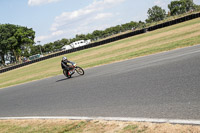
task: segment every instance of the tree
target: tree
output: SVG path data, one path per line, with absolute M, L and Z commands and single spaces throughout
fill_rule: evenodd
M 30 51 L 29 49 L 31 48 L 28 49 L 24 49 L 23 54 L 22 52 L 22 56 L 27 57 L 31 56 Z
M 88 33 L 86 36 L 87 40 L 89 39 L 93 40 L 93 38 L 94 38 L 92 34 Z
M 7 52 L 12 52 L 13 54 L 16 58 L 18 60 L 22 53 L 22 51 L 26 49 L 29 45 L 33 45 L 34 41 L 35 33 L 30 27 L 30 29 L 26 27 L 19 26 L 11 24 L 4 24 L 0 25 L 0 54 L 2 61 L 3 65 L 5 63 L 4 56 L 5 54 L 6 56 Z
M 92 33 L 95 39 L 93 40 L 97 40 L 102 37 L 103 33 L 101 30 L 94 30 L 96 31 L 92 31 L 94 32 Z
M 112 27 L 111 27 L 109 28 L 108 28 L 103 31 L 103 35 L 101 36 L 106 37 L 111 36 L 113 33 Z
M 56 50 L 63 48 L 62 47 L 62 45 L 59 39 L 57 42 L 56 40 L 53 44 L 53 49 Z
M 53 47 L 54 44 L 53 43 L 50 43 L 46 44 L 43 46 L 44 50 L 44 52 L 52 52 L 54 50 Z M 36 48 L 34 49 L 38 51 L 36 52 L 40 52 L 38 50 L 40 49 Z M 33 53 L 36 54 L 38 53 Z
M 193 0 L 182 0 L 185 2 L 186 8 L 187 13 L 188 12 L 195 9 L 196 5 L 194 4 Z
M 131 30 L 132 28 L 136 28 L 138 25 L 138 23 L 136 22 L 131 21 L 130 23 L 123 24 L 121 25 L 121 29 L 122 31 Z
M 78 33 L 75 38 L 76 38 L 77 42 L 79 40 L 87 40 L 86 35 L 82 34 L 78 35 Z
M 14 35 L 17 40 L 17 47 L 16 45 L 15 50 L 17 50 L 15 54 L 15 57 L 19 58 L 21 56 L 21 52 L 23 52 L 20 50 L 28 50 L 26 49 L 30 47 L 29 46 L 33 45 L 34 43 L 35 32 L 34 32 L 31 27 L 30 29 L 26 27 L 18 27 L 17 31 L 16 31 L 15 35 Z
M 15 45 L 17 43 L 15 37 L 14 39 L 14 34 L 16 30 L 16 26 L 14 25 L 7 24 L 3 24 L 1 25 L 0 26 L 0 52 L 1 60 L 3 61 L 1 61 L 3 65 L 5 65 L 5 61 L 4 57 L 11 49 L 11 44 Z
M 175 1 L 171 1 L 171 2 L 168 6 L 168 7 L 170 11 L 170 15 L 173 15 L 171 16 L 182 14 L 192 10 L 195 9 L 196 6 L 195 5 L 193 2 L 193 0 L 179 0 Z
M 69 44 L 69 40 L 64 38 L 61 40 L 60 39 L 60 43 L 62 47 Z
M 182 1 L 171 1 L 171 2 L 168 6 L 168 7 L 170 11 L 170 15 L 172 16 L 181 14 L 186 12 L 186 6 L 184 2 Z
M 200 5 L 195 5 L 195 9 L 198 11 L 200 11 Z
M 160 7 L 156 5 L 157 6 L 153 6 L 151 9 L 150 7 L 147 13 L 148 15 L 148 19 L 145 21 L 148 23 L 155 22 L 163 20 L 166 16 L 166 11 Z

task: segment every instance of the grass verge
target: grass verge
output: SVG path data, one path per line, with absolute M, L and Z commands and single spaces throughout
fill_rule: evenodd
M 198 18 L 193 20 L 161 29 L 143 34 L 131 37 L 118 41 L 100 46 L 80 51 L 72 53 L 65 55 L 72 61 L 76 62 L 80 67 L 87 68 L 105 64 L 138 57 L 156 53 L 170 50 L 178 48 L 200 44 L 200 18 Z M 60 65 L 61 56 L 42 61 L 37 63 L 0 74 L 0 88 L 4 88 L 10 86 L 28 82 L 45 78 L 62 74 L 62 71 Z
M 185 125 L 173 124 L 161 124 L 137 122 L 133 122 L 111 121 L 104 121 L 94 120 L 90 121 L 78 120 L 47 120 L 39 120 L 36 119 L 32 120 L 0 120 L 0 133 L 35 133 L 41 132 L 52 133 L 105 133 L 164 133 L 191 133 L 196 133 L 200 132 L 200 126 Z

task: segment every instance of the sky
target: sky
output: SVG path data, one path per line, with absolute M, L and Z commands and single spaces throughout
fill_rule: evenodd
M 0 24 L 13 24 L 27 27 L 32 29 L 36 32 L 34 41 L 36 42 L 40 41 L 41 45 L 52 42 L 66 38 L 68 39 L 73 38 L 78 34 L 84 34 L 91 33 L 95 30 L 103 30 L 112 26 L 120 25 L 132 21 L 145 21 L 147 18 L 147 13 L 148 9 L 156 5 L 160 6 L 168 12 L 168 8 L 167 7 L 171 0 L 0 0 Z M 194 3 L 200 5 L 200 0 L 194 0 Z

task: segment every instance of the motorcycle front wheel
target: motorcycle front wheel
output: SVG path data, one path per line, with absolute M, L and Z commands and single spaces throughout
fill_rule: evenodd
M 80 75 L 84 75 L 84 70 L 80 67 L 77 66 L 76 68 L 76 72 Z

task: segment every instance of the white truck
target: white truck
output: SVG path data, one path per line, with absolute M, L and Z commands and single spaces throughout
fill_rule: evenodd
M 76 41 L 68 45 L 63 46 L 62 49 L 63 50 L 69 50 L 75 48 L 81 47 L 82 46 L 87 45 L 91 43 L 91 40 L 78 40 L 80 41 Z
M 62 50 L 68 50 L 72 49 L 71 45 L 66 45 L 62 47 Z

